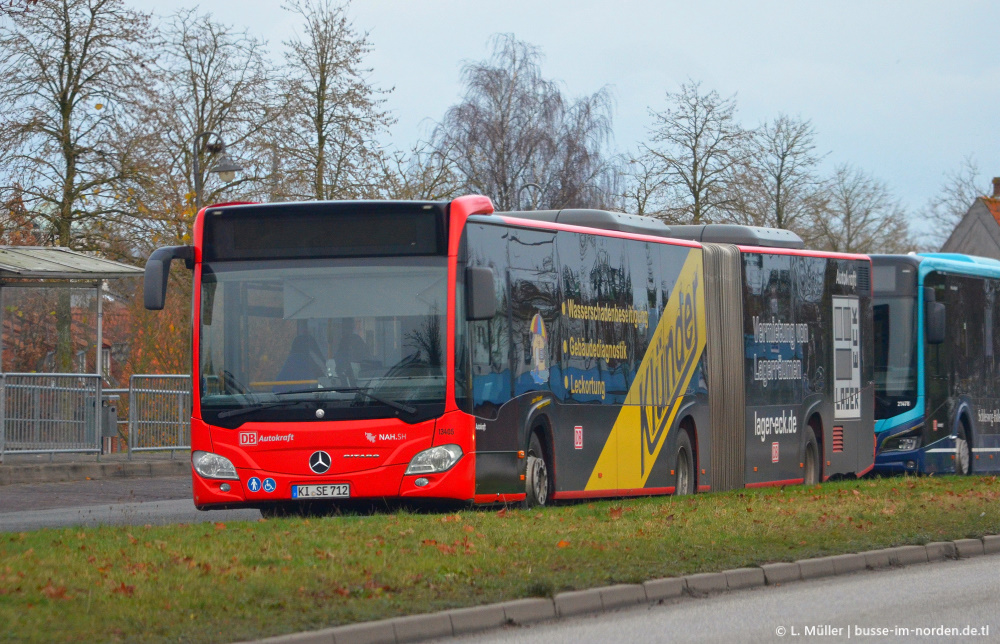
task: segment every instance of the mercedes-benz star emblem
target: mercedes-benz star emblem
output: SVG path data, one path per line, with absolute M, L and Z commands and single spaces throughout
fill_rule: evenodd
M 312 471 L 317 474 L 323 474 L 327 472 L 331 465 L 331 457 L 324 451 L 317 451 L 312 454 L 309 459 L 309 466 Z

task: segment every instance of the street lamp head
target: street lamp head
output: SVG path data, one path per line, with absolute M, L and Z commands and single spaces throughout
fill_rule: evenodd
M 223 153 L 214 167 L 208 171 L 212 173 L 217 173 L 223 182 L 228 183 L 233 181 L 237 172 L 244 170 L 238 165 L 224 153 Z

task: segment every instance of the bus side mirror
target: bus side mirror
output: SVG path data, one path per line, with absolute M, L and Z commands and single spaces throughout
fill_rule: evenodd
M 492 319 L 496 313 L 496 303 L 493 269 L 481 267 L 467 267 L 465 275 L 466 305 L 466 319 L 471 321 Z
M 171 246 L 157 249 L 150 255 L 145 266 L 144 283 L 144 307 L 149 310 L 162 310 L 164 307 L 171 260 L 183 259 L 190 270 L 194 264 L 194 246 Z
M 945 339 L 946 319 L 946 311 L 944 303 L 934 302 L 927 302 L 925 306 L 926 337 L 928 344 L 939 344 L 943 343 Z

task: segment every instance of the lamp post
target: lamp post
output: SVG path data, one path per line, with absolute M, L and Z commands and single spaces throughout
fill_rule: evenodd
M 537 210 L 537 198 L 538 192 L 541 192 L 543 190 L 539 184 L 533 182 L 529 182 L 520 186 L 517 192 L 518 201 L 519 201 L 521 192 L 528 188 L 534 188 L 537 192 L 533 192 L 531 200 L 531 210 Z
M 195 212 L 199 211 L 202 207 L 203 195 L 203 184 L 200 172 L 199 156 L 200 151 L 199 147 L 202 140 L 208 141 L 212 136 L 218 140 L 214 143 L 205 143 L 206 150 L 212 155 L 220 155 L 217 163 L 208 172 L 217 173 L 222 181 L 228 183 L 234 180 L 236 173 L 242 171 L 241 167 L 231 160 L 225 151 L 226 147 L 224 141 L 217 133 L 209 131 L 196 134 L 193 140 L 193 167 L 195 194 Z

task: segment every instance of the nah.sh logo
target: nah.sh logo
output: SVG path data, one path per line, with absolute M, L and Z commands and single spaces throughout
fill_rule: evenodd
M 257 436 L 256 432 L 239 432 L 239 445 L 248 445 L 252 446 L 257 444 Z
M 376 437 L 374 434 L 366 432 L 365 435 L 366 438 L 369 442 L 374 444 L 376 441 Z

